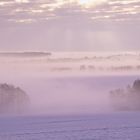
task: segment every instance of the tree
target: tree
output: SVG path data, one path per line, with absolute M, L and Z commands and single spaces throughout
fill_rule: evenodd
M 26 108 L 29 104 L 29 98 L 27 94 L 22 89 L 18 87 L 14 87 L 13 85 L 9 85 L 5 83 L 4 84 L 0 84 L 0 113 L 22 113 Z
M 133 89 L 140 92 L 140 80 L 138 79 L 139 80 L 135 80 L 133 84 Z
M 140 80 L 136 80 L 134 81 L 132 86 L 128 86 L 124 89 L 117 89 L 110 92 L 111 97 L 110 95 L 110 97 L 113 108 L 114 108 L 118 110 L 140 110 Z

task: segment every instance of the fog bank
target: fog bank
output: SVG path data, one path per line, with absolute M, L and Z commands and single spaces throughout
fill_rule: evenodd
M 124 55 L 116 55 L 108 58 L 108 53 L 106 57 L 105 55 L 96 57 L 91 53 L 88 58 L 84 55 L 79 57 L 75 55 L 70 61 L 66 56 L 62 57 L 58 56 L 49 56 L 49 58 L 45 56 L 39 57 L 35 56 L 31 57 L 12 56 L 6 58 L 6 56 L 1 56 L 0 61 L 1 68 L 0 73 L 0 83 L 6 83 L 21 87 L 29 96 L 31 101 L 31 105 L 28 111 L 28 114 L 45 114 L 50 115 L 75 114 L 84 114 L 103 113 L 113 111 L 110 104 L 109 91 L 118 88 L 122 88 L 131 83 L 139 77 L 134 75 L 134 69 L 114 69 L 115 73 L 110 74 L 110 70 L 106 69 L 109 66 L 110 68 L 116 61 L 119 67 L 125 63 L 120 60 L 125 58 L 125 62 L 129 62 L 127 61 L 130 60 L 130 56 L 133 56 L 133 62 L 138 61 L 139 55 L 134 54 Z M 73 68 L 78 67 L 80 69 L 72 70 L 63 69 L 59 70 L 57 68 L 57 72 L 51 69 L 55 66 L 59 68 L 63 68 L 69 66 Z M 92 70 L 88 70 L 84 68 L 83 64 L 88 65 L 94 64 L 95 68 Z M 98 63 L 94 63 L 96 59 Z M 100 70 L 96 67 L 101 68 Z M 97 75 L 97 71 L 99 72 Z M 125 73 L 123 76 L 123 72 Z M 102 68 L 100 66 L 103 66 Z

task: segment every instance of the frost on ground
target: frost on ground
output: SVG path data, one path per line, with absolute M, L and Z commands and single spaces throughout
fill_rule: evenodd
M 129 113 L 125 112 L 126 113 L 98 114 L 90 116 L 60 117 L 61 116 L 55 117 L 47 117 L 43 116 L 29 117 L 22 117 L 0 118 L 0 131 L 0 140 L 138 140 L 140 137 L 140 113 L 138 112 L 133 112 Z

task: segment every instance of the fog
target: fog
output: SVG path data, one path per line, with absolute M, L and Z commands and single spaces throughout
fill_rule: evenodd
M 101 73 L 97 75 L 93 73 L 83 74 L 85 73 L 80 74 L 76 71 L 75 73 L 70 71 L 62 71 L 58 73 L 52 72 L 48 72 L 46 67 L 42 64 L 36 60 L 39 64 L 35 64 L 32 60 L 27 63 L 23 61 L 27 60 L 24 58 L 18 58 L 14 58 L 14 61 L 8 58 L 4 58 L 8 60 L 6 64 L 1 62 L 0 83 L 6 83 L 18 86 L 23 89 L 27 93 L 30 98 L 30 102 L 31 102 L 30 106 L 25 114 L 32 115 L 39 115 L 43 114 L 50 115 L 64 115 L 84 114 L 105 113 L 110 112 L 114 112 L 110 103 L 109 91 L 118 88 L 122 88 L 131 83 L 138 77 L 133 75 L 127 75 L 122 75 L 117 73 L 110 75 L 108 71 L 105 75 Z M 18 60 L 18 63 L 12 63 L 16 60 Z
M 99 85 L 93 85 L 96 83 L 94 78 L 93 76 L 93 80 L 89 77 L 65 77 L 61 78 L 47 77 L 26 77 L 22 78 L 16 77 L 14 79 L 10 79 L 6 76 L 5 80 L 0 79 L 0 82 L 4 81 L 5 83 L 7 80 L 7 83 L 13 84 L 20 87 L 26 91 L 30 98 L 31 104 L 29 111 L 29 114 L 46 114 L 50 115 L 55 114 L 59 115 L 66 114 L 84 114 L 88 114 L 98 112 L 103 112 L 108 111 L 109 107 L 108 102 L 108 95 L 105 90 L 102 94 L 102 88 L 100 91 L 97 86 Z

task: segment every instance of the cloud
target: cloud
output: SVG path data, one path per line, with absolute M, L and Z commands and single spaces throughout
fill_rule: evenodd
M 1 45 L 0 50 L 30 50 L 35 49 L 33 50 L 66 51 L 108 51 L 125 50 L 125 51 L 137 49 L 139 50 L 140 12 L 140 0 L 1 0 L 0 3 L 0 36 L 1 40 L 0 43 Z
M 74 20 L 79 18 L 88 20 L 90 22 L 106 21 L 119 22 L 123 22 L 128 21 L 126 22 L 140 21 L 140 0 L 1 0 L 0 3 L 0 20 L 4 22 L 22 23 L 22 24 L 26 23 L 30 24 L 36 22 L 47 22 L 50 20 L 65 20 L 69 19 Z

